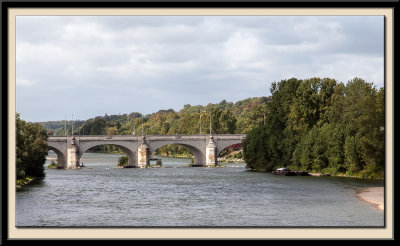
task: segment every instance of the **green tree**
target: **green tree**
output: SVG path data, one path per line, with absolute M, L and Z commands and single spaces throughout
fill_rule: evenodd
M 118 135 L 118 130 L 117 126 L 111 126 L 113 127 L 109 127 L 107 130 L 107 135 Z
M 347 136 L 345 142 L 344 151 L 345 149 L 345 159 L 346 169 L 352 173 L 356 173 L 360 171 L 362 168 L 362 161 L 359 155 L 359 147 L 357 144 L 357 139 L 353 136 Z
M 219 120 L 219 128 L 217 132 L 219 134 L 232 134 L 235 132 L 236 128 L 236 117 L 235 117 L 230 109 L 226 109 L 221 112 L 218 122 Z
M 26 175 L 30 176 L 41 177 L 45 176 L 43 163 L 45 163 L 46 158 L 48 150 L 47 139 L 48 137 L 46 129 L 41 125 L 37 123 L 31 123 L 20 119 L 20 115 L 18 113 L 16 116 L 16 163 L 17 177 L 22 177 Z
M 106 122 L 103 118 L 99 116 L 94 119 L 89 120 L 82 125 L 80 131 L 85 133 L 85 135 L 105 135 L 106 131 Z
M 273 163 L 269 162 L 270 156 L 268 137 L 269 133 L 268 131 L 268 127 L 264 126 L 260 126 L 262 127 L 257 127 L 253 129 L 247 134 L 245 139 L 242 141 L 243 151 L 243 157 L 246 163 L 246 167 L 254 170 L 263 171 L 269 171 L 273 168 Z
M 257 104 L 255 105 L 245 112 L 244 123 L 245 127 L 244 132 L 249 132 L 252 128 L 263 125 L 265 123 L 268 116 L 268 109 L 266 103 L 260 103 L 262 104 Z
M 289 164 L 291 160 L 295 145 L 299 142 L 299 137 L 289 131 L 284 132 L 287 127 L 290 113 L 292 109 L 292 104 L 297 95 L 297 90 L 303 81 L 293 78 L 287 80 L 283 80 L 277 83 L 272 83 L 270 91 L 272 95 L 270 100 L 267 104 L 268 116 L 266 124 L 270 129 L 271 135 L 268 136 L 271 142 L 271 147 L 269 150 L 271 153 L 271 159 L 270 161 L 276 165 L 280 165 L 285 166 Z
M 342 124 L 346 126 L 346 162 L 351 172 L 356 172 L 365 171 L 369 173 L 382 173 L 384 169 L 384 90 L 382 89 L 378 92 L 374 87 L 372 83 L 369 83 L 360 78 L 356 78 L 348 82 L 345 92 L 345 96 L 342 120 Z
M 335 173 L 345 173 L 346 169 L 345 168 L 345 155 L 344 151 L 345 139 L 345 135 L 344 126 L 340 124 L 325 124 L 321 130 L 323 131 L 322 137 L 327 147 L 325 155 L 328 160 L 329 164 L 329 168 Z
M 336 85 L 336 80 L 325 78 L 326 79 L 315 78 L 305 80 L 301 83 L 296 91 L 296 95 L 290 109 L 289 118 L 289 124 L 297 131 L 301 134 L 308 131 L 315 126 L 322 126 L 327 120 L 327 112 L 330 106 L 331 97 L 334 92 L 334 89 Z

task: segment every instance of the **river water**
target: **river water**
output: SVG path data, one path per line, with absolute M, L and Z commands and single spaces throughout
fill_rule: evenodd
M 384 227 L 384 213 L 373 206 L 355 198 L 355 189 L 374 186 L 384 186 L 383 181 L 362 180 L 353 178 L 297 176 L 291 177 L 248 171 L 244 163 L 232 164 L 224 164 L 228 167 L 213 168 L 185 167 L 190 163 L 190 159 L 160 157 L 163 163 L 163 168 L 124 169 L 114 168 L 120 155 L 85 153 L 81 160 L 87 168 L 79 170 L 61 170 L 47 169 L 50 160 L 46 162 L 46 177 L 24 188 L 16 194 L 16 227 L 23 227 L 314 227 Z M 50 154 L 49 158 L 55 158 L 55 154 Z

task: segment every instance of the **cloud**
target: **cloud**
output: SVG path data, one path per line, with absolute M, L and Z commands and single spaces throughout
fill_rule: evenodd
M 97 113 L 127 113 L 135 111 L 150 113 L 162 108 L 173 108 L 178 111 L 185 104 L 205 104 L 222 100 L 235 101 L 250 97 L 267 95 L 271 82 L 289 78 L 331 77 L 344 82 L 358 75 L 383 87 L 383 17 L 379 16 L 18 16 L 16 21 L 17 111 L 29 120 L 41 120 L 60 119 L 54 112 L 61 111 L 61 116 L 72 111 L 82 119 L 92 117 Z M 46 104 L 46 110 L 37 110 L 29 105 L 32 100 Z M 57 94 L 60 99 L 46 100 Z M 36 95 L 45 95 L 41 101 Z

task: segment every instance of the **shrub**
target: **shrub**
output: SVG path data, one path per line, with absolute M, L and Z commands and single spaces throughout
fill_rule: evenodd
M 121 156 L 118 160 L 118 166 L 127 166 L 128 164 L 128 157 L 126 156 Z

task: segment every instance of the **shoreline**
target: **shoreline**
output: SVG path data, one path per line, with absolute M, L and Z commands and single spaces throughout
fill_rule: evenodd
M 16 191 L 18 191 L 22 190 L 22 188 L 34 182 L 40 178 L 32 176 L 31 176 L 27 176 L 21 179 L 17 179 L 16 182 Z
M 360 200 L 366 202 L 370 204 L 375 205 L 375 208 L 383 212 L 384 210 L 384 187 L 367 187 L 369 188 L 356 189 L 356 194 L 355 196 Z

